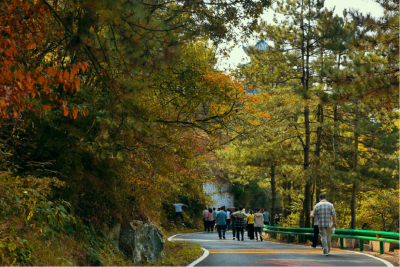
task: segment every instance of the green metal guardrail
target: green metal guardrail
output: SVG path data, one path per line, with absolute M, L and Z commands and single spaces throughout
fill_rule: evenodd
M 343 249 L 343 238 L 356 239 L 360 239 L 360 251 L 363 251 L 364 247 L 364 240 L 371 240 L 380 242 L 380 254 L 384 254 L 384 242 L 399 243 L 400 245 L 400 234 L 395 232 L 373 231 L 364 230 L 346 229 L 336 229 L 335 234 L 332 234 L 332 237 L 340 237 L 340 249 Z M 264 225 L 264 231 L 274 233 L 274 239 L 278 233 L 288 235 L 288 243 L 291 243 L 291 235 L 298 235 L 298 243 L 301 243 L 303 240 L 303 236 L 314 236 L 314 228 L 298 228 L 282 227 L 268 226 Z

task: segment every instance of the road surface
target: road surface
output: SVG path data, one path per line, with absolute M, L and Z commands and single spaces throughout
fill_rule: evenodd
M 245 233 L 245 241 L 232 240 L 232 232 L 226 232 L 226 240 L 220 240 L 216 233 L 204 233 L 179 234 L 170 238 L 171 241 L 179 241 L 183 240 L 192 243 L 198 243 L 209 252 L 208 256 L 199 262 L 195 262 L 195 266 L 399 266 L 393 262 L 381 259 L 367 254 L 337 249 L 332 248 L 329 256 L 323 255 L 320 247 L 314 249 L 308 246 L 280 243 L 265 241 L 250 241 L 247 237 L 247 233 Z

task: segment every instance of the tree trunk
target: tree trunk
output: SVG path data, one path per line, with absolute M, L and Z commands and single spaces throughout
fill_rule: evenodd
M 317 128 L 317 137 L 315 154 L 316 158 L 316 165 L 317 171 L 316 169 L 315 186 L 316 199 L 315 197 L 316 202 L 314 203 L 318 203 L 319 199 L 319 195 L 321 191 L 320 189 L 321 183 L 321 179 L 319 171 L 321 161 L 320 156 L 321 149 L 322 135 L 322 125 L 324 121 L 323 105 L 320 103 L 318 106 L 318 111 L 317 115 L 319 124 Z
M 355 229 L 356 227 L 356 210 L 355 208 L 356 204 L 356 200 L 357 182 L 356 184 L 357 177 L 358 157 L 358 148 L 359 136 L 357 132 L 358 109 L 357 107 L 356 107 L 355 113 L 354 132 L 354 148 L 353 169 L 354 174 L 355 172 L 356 178 L 355 176 L 355 181 L 353 181 L 352 195 L 351 206 L 351 229 Z
M 338 161 L 338 106 L 336 103 L 334 110 L 334 134 L 333 139 L 334 157 L 334 169 L 337 170 L 338 170 L 339 166 Z
M 304 228 L 305 226 L 304 214 L 305 208 L 305 201 L 303 198 L 302 203 L 303 204 L 300 214 L 300 220 L 299 222 L 300 228 Z
M 275 214 L 276 193 L 275 176 L 275 167 L 273 163 L 271 165 L 271 199 L 270 218 L 270 225 L 273 226 L 274 226 L 275 222 L 274 218 Z
M 334 136 L 333 140 L 334 154 L 334 169 L 337 170 L 339 169 L 339 165 L 338 158 L 339 160 L 338 147 L 338 106 L 339 105 L 335 104 L 334 113 Z M 339 53 L 338 58 L 338 71 L 340 67 L 340 62 L 341 56 Z
M 304 170 L 306 171 L 309 167 L 309 156 L 311 141 L 310 120 L 309 113 L 309 108 L 308 103 L 304 110 L 305 128 L 306 139 L 305 143 L 304 152 Z M 311 179 L 309 178 L 306 182 L 304 196 L 304 205 L 305 227 L 308 228 L 310 227 L 310 210 L 311 204 L 310 206 L 311 200 Z M 308 34 L 304 41 L 306 45 L 305 48 L 305 58 L 306 56 L 305 65 L 305 71 L 306 69 L 305 78 L 305 85 L 304 89 L 305 93 L 305 96 L 308 100 L 308 95 L 310 80 L 310 68 L 309 64 L 310 58 L 310 38 Z M 308 33 L 311 29 L 310 12 L 310 6 L 311 2 L 308 2 L 308 25 L 307 23 Z
M 305 172 L 308 169 L 309 165 L 309 160 L 310 138 L 309 108 L 307 105 L 304 109 L 305 127 L 306 139 L 304 147 L 304 168 Z M 306 184 L 304 190 L 304 203 L 303 207 L 304 211 L 305 221 L 304 227 L 309 228 L 310 226 L 310 195 L 311 183 L 310 179 L 307 179 Z

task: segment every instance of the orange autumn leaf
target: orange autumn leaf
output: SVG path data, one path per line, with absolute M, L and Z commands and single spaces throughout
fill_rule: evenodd
M 46 104 L 43 106 L 43 108 L 45 112 L 46 113 L 51 110 L 51 106 Z
M 69 109 L 65 108 L 64 108 L 62 112 L 62 113 L 64 116 L 68 116 L 70 112 Z
M 57 73 L 58 72 L 54 69 L 50 67 L 51 68 L 46 69 L 46 71 L 44 71 L 52 77 L 55 77 Z
M 74 107 L 73 108 L 73 118 L 76 119 L 78 114 L 78 110 L 79 112 L 78 108 Z

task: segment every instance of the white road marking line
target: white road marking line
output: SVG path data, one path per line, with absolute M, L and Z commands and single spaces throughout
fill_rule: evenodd
M 386 260 L 379 257 L 375 256 L 365 253 L 353 251 L 350 252 L 354 252 L 354 253 L 363 255 L 373 258 L 377 260 L 379 260 L 385 264 L 386 264 L 387 267 L 394 267 L 392 263 L 391 263 Z M 350 251 L 348 250 L 342 250 L 345 251 Z
M 209 254 L 210 254 L 208 250 L 202 247 L 200 248 L 202 248 L 204 252 L 203 255 L 196 260 L 187 266 L 189 267 L 197 265 L 199 263 L 209 256 Z M 168 238 L 168 241 L 173 242 L 174 237 L 178 235 L 179 234 L 175 235 L 174 235 Z M 184 239 L 174 239 L 179 241 L 183 240 L 181 241 L 187 241 Z
M 167 240 L 171 242 L 174 237 L 178 235 L 177 233 L 176 235 L 170 236 Z
M 194 266 L 201 262 L 202 261 L 209 256 L 209 251 L 206 249 L 202 247 L 202 248 L 204 252 L 202 256 L 195 261 L 188 265 L 189 266 Z

